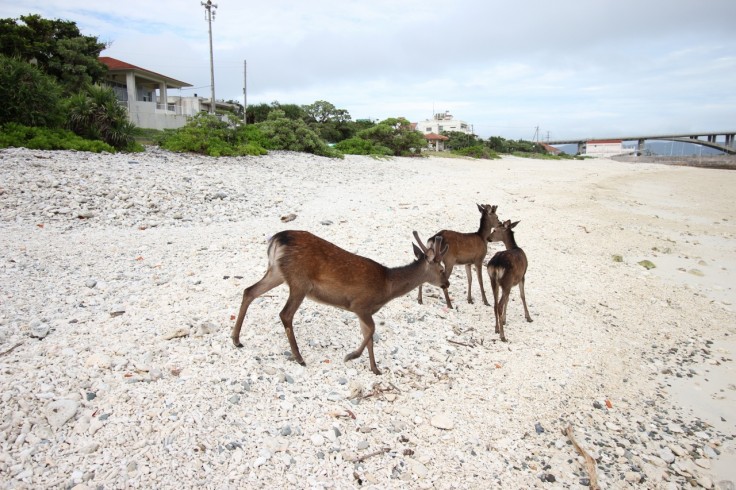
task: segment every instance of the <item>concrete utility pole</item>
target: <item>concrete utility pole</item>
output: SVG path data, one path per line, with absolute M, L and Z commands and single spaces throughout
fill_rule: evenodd
M 246 90 L 248 86 L 248 63 L 243 59 L 243 125 L 248 124 L 248 120 L 246 116 L 248 112 L 248 94 Z
M 215 114 L 215 89 L 214 72 L 213 55 L 212 32 L 211 22 L 215 20 L 215 9 L 217 8 L 217 4 L 213 4 L 211 0 L 207 0 L 207 2 L 201 2 L 201 5 L 205 7 L 205 18 L 208 22 L 209 39 L 210 61 L 211 87 L 211 96 L 210 113 Z

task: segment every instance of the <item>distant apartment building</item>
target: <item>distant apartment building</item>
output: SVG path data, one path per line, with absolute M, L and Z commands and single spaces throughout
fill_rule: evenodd
M 622 139 L 609 139 L 605 140 L 589 140 L 580 145 L 579 154 L 596 157 L 610 157 L 619 155 L 632 153 L 634 150 L 628 148 L 624 148 Z
M 434 114 L 433 118 L 416 123 L 416 129 L 424 134 L 434 134 L 439 135 L 445 131 L 454 131 L 469 134 L 473 134 L 472 126 L 464 121 L 452 118 L 454 117 L 446 110 L 444 113 L 440 113 Z

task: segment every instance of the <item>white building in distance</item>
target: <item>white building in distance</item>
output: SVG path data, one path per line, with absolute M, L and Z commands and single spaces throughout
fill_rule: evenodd
M 634 153 L 635 150 L 626 148 L 624 148 L 622 139 L 609 139 L 607 140 L 589 140 L 580 145 L 579 149 L 579 153 L 584 155 L 596 157 L 608 157 Z
M 433 133 L 438 135 L 445 131 L 454 131 L 473 135 L 472 126 L 464 121 L 452 118 L 454 117 L 446 110 L 444 113 L 440 113 L 434 114 L 433 119 L 421 121 L 416 124 L 416 129 L 424 134 L 428 134 Z

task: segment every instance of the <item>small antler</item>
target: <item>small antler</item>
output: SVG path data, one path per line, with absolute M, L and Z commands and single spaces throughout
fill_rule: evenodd
M 415 238 L 421 250 L 424 254 L 426 254 L 428 250 L 420 238 L 417 231 L 413 231 L 413 235 Z M 441 237 L 439 237 L 440 239 L 441 241 Z
M 436 235 L 434 241 L 434 247 L 435 255 L 437 261 L 441 260 L 444 255 L 447 251 L 449 247 L 449 244 L 444 244 L 444 247 L 442 247 L 443 243 L 443 237 L 440 235 Z

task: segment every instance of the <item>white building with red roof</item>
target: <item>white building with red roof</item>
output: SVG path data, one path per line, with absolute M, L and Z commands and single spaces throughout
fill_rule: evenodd
M 201 112 L 208 112 L 212 101 L 208 98 L 198 97 L 196 93 L 191 96 L 172 95 L 169 91 L 192 87 L 190 84 L 111 57 L 99 57 L 100 61 L 108 67 L 108 73 L 104 83 L 112 88 L 121 104 L 127 107 L 130 121 L 140 128 L 171 129 L 184 126 L 189 118 Z M 232 104 L 216 101 L 216 109 L 223 109 L 231 111 L 237 107 Z

